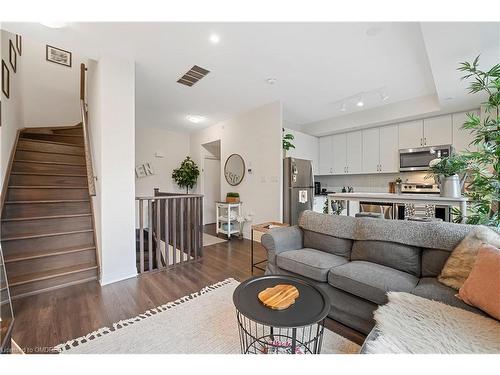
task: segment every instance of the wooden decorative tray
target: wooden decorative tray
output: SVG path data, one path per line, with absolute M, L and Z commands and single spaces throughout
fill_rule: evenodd
M 299 296 L 299 291 L 295 286 L 286 284 L 279 284 L 271 288 L 267 288 L 258 294 L 258 299 L 267 307 L 276 310 L 282 310 L 286 309 L 292 305 Z

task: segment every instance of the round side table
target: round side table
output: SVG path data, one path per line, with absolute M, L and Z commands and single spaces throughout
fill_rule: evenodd
M 233 298 L 236 310 L 242 354 L 320 354 L 324 328 L 324 321 L 330 309 L 330 300 L 324 292 L 303 280 L 295 277 L 276 275 L 253 277 L 240 284 L 234 291 Z M 265 289 L 273 287 L 279 284 L 287 284 L 295 286 L 299 292 L 299 296 L 291 306 L 284 310 L 273 310 L 263 305 L 258 298 L 258 293 Z

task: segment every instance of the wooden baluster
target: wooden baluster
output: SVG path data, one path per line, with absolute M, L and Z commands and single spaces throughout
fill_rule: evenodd
M 165 229 L 164 227 L 165 233 L 165 260 L 166 266 L 168 269 L 169 265 L 169 253 L 170 249 L 169 240 L 169 226 L 170 222 L 169 217 L 169 200 L 165 198 L 165 224 L 164 222 Z
M 200 203 L 200 243 L 200 255 L 202 254 L 203 250 L 203 197 L 199 197 Z
M 157 267 L 158 269 L 162 268 L 161 259 L 161 205 L 161 200 L 157 199 L 155 203 L 156 211 L 156 255 Z
M 177 204 L 177 200 L 175 197 L 172 201 L 172 219 L 173 217 L 172 224 L 172 236 L 173 256 L 173 266 L 175 267 L 177 264 L 177 212 L 176 208 Z
M 139 218 L 140 226 L 139 239 L 140 249 L 139 253 L 140 263 L 140 273 L 144 273 L 144 225 L 143 214 L 144 216 L 143 200 L 141 199 L 137 202 L 139 202 Z
M 184 261 L 185 238 L 184 235 L 184 199 L 186 198 L 181 198 L 180 201 L 180 229 L 180 263 L 182 264 Z
M 187 232 L 188 260 L 192 259 L 191 258 L 192 252 L 193 247 L 192 244 L 192 229 L 191 227 L 192 223 L 191 202 L 192 198 L 188 198 L 186 199 L 187 203 Z
M 153 239 L 152 232 L 153 234 L 153 219 L 152 204 L 152 200 L 148 198 L 148 255 L 149 267 L 149 271 L 153 271 L 153 257 L 152 253 Z

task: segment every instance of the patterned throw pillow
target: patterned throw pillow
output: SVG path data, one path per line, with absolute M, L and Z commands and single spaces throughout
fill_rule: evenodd
M 500 235 L 494 231 L 484 226 L 478 226 L 457 245 L 447 260 L 437 280 L 443 284 L 458 290 L 460 289 L 469 275 L 474 264 L 475 259 L 479 249 L 485 244 L 490 244 L 500 249 Z
M 468 278 L 460 289 L 459 296 L 464 302 L 480 309 L 497 319 L 500 320 L 500 249 L 489 245 L 483 245 L 479 250 L 473 267 Z

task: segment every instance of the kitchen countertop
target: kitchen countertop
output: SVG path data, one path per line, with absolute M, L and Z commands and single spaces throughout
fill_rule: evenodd
M 465 197 L 454 198 L 444 197 L 434 194 L 405 194 L 385 193 L 363 192 L 355 192 L 351 193 L 334 193 L 328 194 L 328 197 L 337 199 L 350 200 L 364 200 L 376 202 L 392 202 L 396 203 L 417 202 L 436 202 L 439 204 L 445 204 L 456 205 L 466 201 L 469 199 Z

